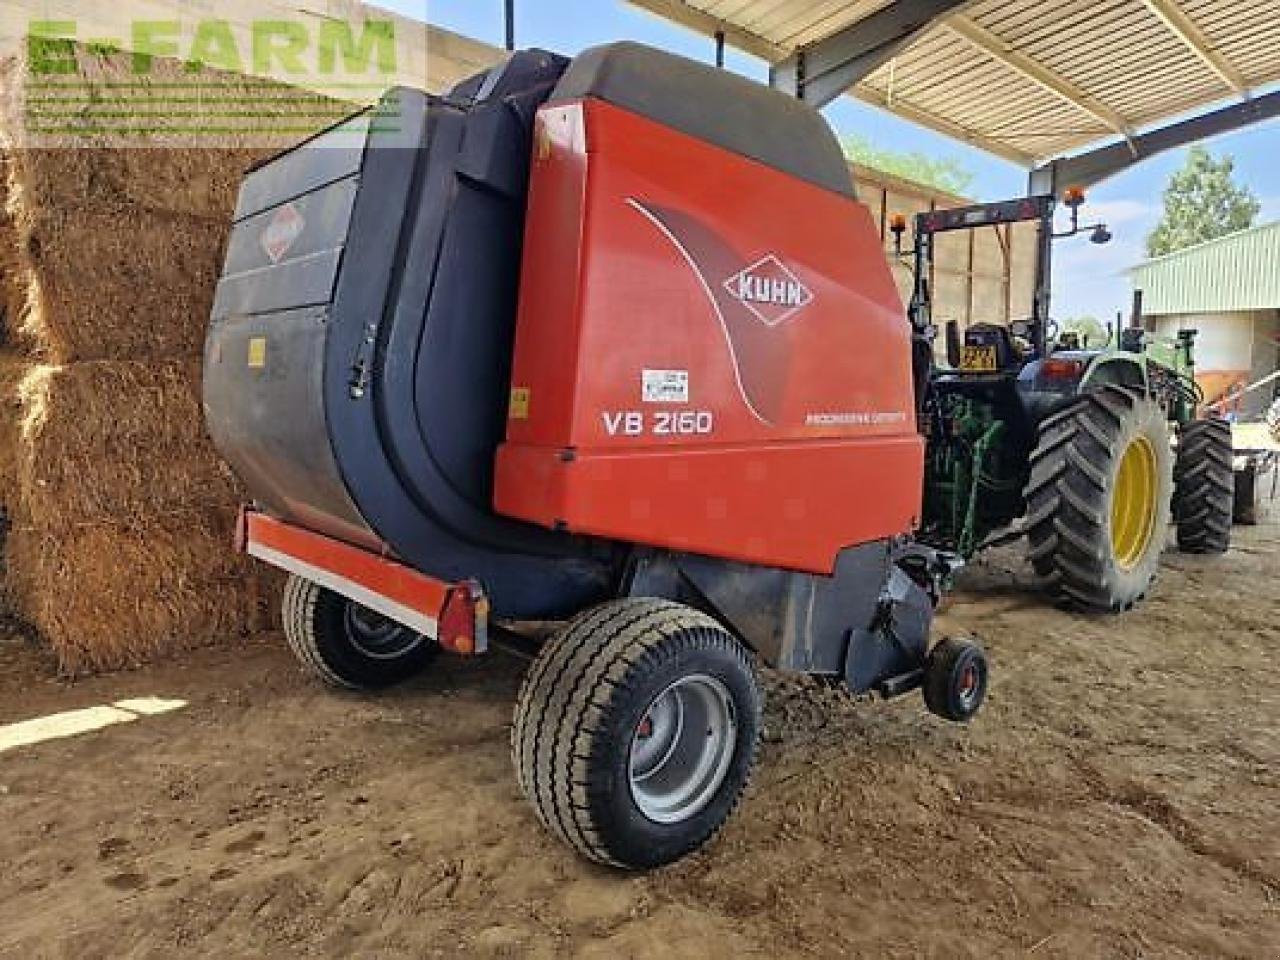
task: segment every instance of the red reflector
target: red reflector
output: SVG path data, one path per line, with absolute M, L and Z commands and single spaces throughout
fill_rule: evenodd
M 439 618 L 437 639 L 441 647 L 455 653 L 467 655 L 485 651 L 487 647 L 487 622 L 489 614 L 489 604 L 478 585 L 469 581 L 453 586 L 450 590 Z
M 1071 359 L 1052 358 L 1045 361 L 1041 368 L 1041 376 L 1051 379 L 1078 379 L 1083 372 L 1085 365 L 1083 361 Z

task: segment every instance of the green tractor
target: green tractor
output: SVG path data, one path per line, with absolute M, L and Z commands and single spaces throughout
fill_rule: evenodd
M 1154 580 L 1172 514 L 1181 551 L 1220 554 L 1229 548 L 1233 505 L 1232 436 L 1228 422 L 1198 417 L 1202 396 L 1194 380 L 1194 332 L 1183 332 L 1173 341 L 1152 337 L 1137 324 L 1112 333 L 1106 345 L 1093 346 L 1074 333 L 1059 331 L 1048 316 L 1052 243 L 1088 229 L 1097 244 L 1111 239 L 1105 225 L 1079 226 L 1082 192 L 1072 190 L 1063 199 L 1072 212 L 1070 229 L 1054 234 L 1055 197 L 1042 196 L 918 214 L 914 234 L 914 287 L 910 308 L 921 423 L 928 439 L 921 540 L 967 559 L 986 548 L 1026 537 L 1031 563 L 1044 590 L 1059 604 L 1089 611 L 1121 612 L 1143 599 Z M 1038 223 L 1037 273 L 1032 317 L 1011 325 L 974 323 L 961 334 L 954 321 L 946 325 L 947 365 L 935 362 L 930 290 L 935 240 L 940 233 L 1025 221 Z M 906 221 L 896 217 L 893 228 L 900 252 Z

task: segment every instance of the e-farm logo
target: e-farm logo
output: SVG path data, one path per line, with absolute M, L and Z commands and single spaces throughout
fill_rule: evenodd
M 314 21 L 270 19 L 237 24 L 221 19 L 199 20 L 194 25 L 175 20 L 137 20 L 128 25 L 128 36 L 115 38 L 80 37 L 76 21 L 34 21 L 28 29 L 28 63 L 31 74 L 44 77 L 76 74 L 77 68 L 76 43 L 98 52 L 129 51 L 133 74 L 152 74 L 158 57 L 180 61 L 193 73 L 208 69 L 233 73 L 286 78 L 290 76 L 330 78 L 340 75 L 392 75 L 397 71 L 395 23 L 389 20 L 367 20 L 357 24 L 327 18 Z
M 396 17 L 378 19 L 301 17 L 297 19 L 228 20 L 215 17 L 174 20 L 117 18 L 82 23 L 72 20 L 33 19 L 26 24 L 26 74 L 23 86 L 24 135 L 52 139 L 60 146 L 81 141 L 94 145 L 152 145 L 158 138 L 167 145 L 248 146 L 283 147 L 337 125 L 352 133 L 399 132 L 398 98 L 383 93 L 397 84 L 401 52 Z M 361 111 L 359 106 L 377 101 L 376 109 Z

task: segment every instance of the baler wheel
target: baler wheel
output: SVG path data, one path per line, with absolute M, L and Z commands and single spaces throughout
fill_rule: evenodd
M 935 646 L 926 660 L 923 693 L 927 708 L 939 717 L 955 722 L 967 722 L 975 716 L 984 702 L 988 684 L 989 668 L 985 654 L 980 646 L 971 641 L 959 638 L 948 638 Z
M 750 653 L 714 619 L 692 608 L 666 600 L 635 598 L 607 602 L 574 618 L 547 643 L 525 677 L 518 699 L 511 741 L 513 762 L 519 783 L 545 827 L 590 860 L 624 869 L 650 869 L 673 861 L 702 846 L 721 828 L 738 804 L 754 765 L 761 726 L 762 696 Z
M 1029 556 L 1043 587 L 1062 605 L 1100 612 L 1120 612 L 1131 608 L 1145 596 L 1155 576 L 1166 538 L 1172 495 L 1172 457 L 1166 420 L 1160 406 L 1133 391 L 1109 385 L 1079 397 L 1040 424 L 1026 492 Z
M 307 672 L 334 687 L 353 690 L 385 688 L 419 673 L 439 650 L 433 641 L 305 578 L 291 574 L 285 588 L 282 606 L 283 629 L 292 652 Z
M 1233 467 L 1234 452 L 1231 426 L 1226 420 L 1215 418 L 1190 422 L 1182 428 L 1175 467 L 1174 517 L 1177 528 L 1177 542 L 1182 553 L 1219 554 L 1229 550 L 1234 508 L 1235 481 Z

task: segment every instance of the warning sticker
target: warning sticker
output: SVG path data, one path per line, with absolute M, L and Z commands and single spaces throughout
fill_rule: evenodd
M 249 368 L 260 369 L 266 367 L 267 343 L 266 337 L 254 337 L 249 339 L 248 344 L 248 349 L 247 364 Z
M 642 401 L 648 403 L 687 403 L 689 399 L 689 372 L 685 370 L 658 370 L 644 369 L 642 373 Z
M 530 399 L 531 391 L 527 388 L 518 388 L 511 389 L 509 407 L 509 419 L 516 420 L 526 420 L 529 416 Z
M 293 203 L 287 203 L 272 217 L 261 236 L 261 244 L 264 251 L 273 263 L 279 263 L 301 234 L 306 222 Z

